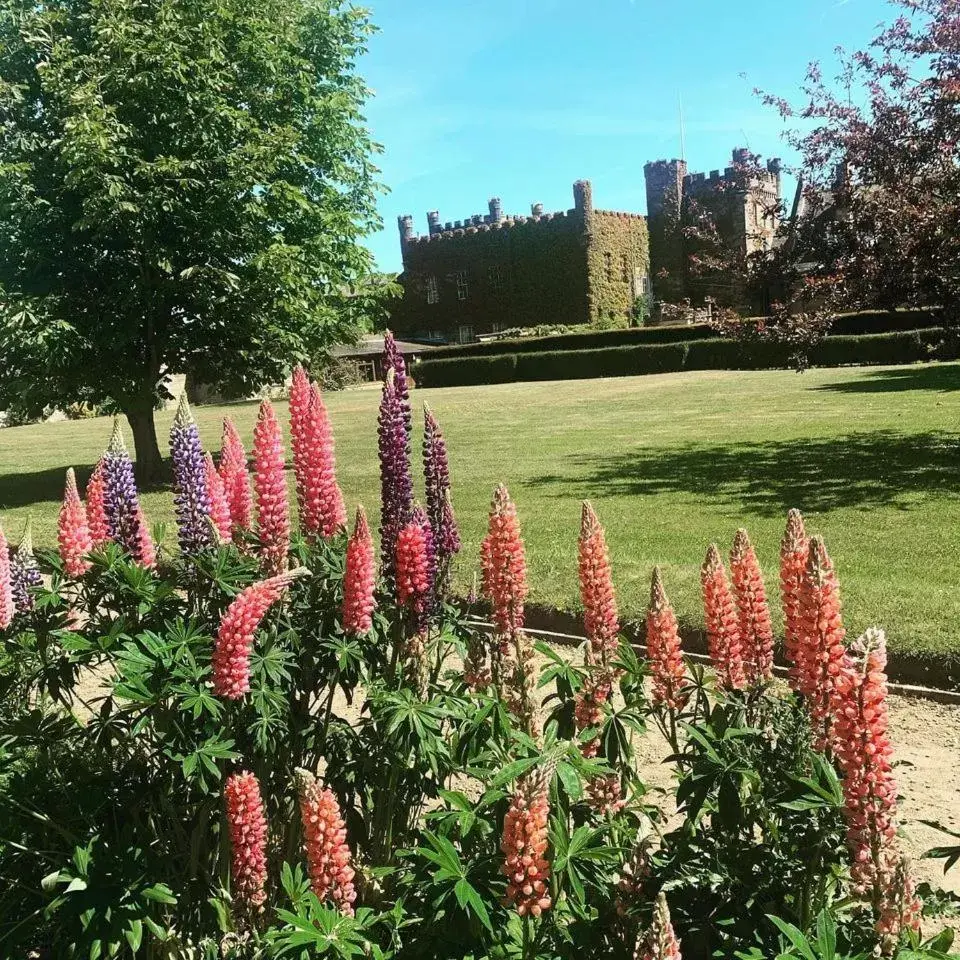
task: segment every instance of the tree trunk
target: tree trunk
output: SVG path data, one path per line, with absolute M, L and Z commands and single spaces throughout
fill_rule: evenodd
M 138 482 L 143 488 L 159 483 L 162 478 L 162 461 L 158 443 L 154 415 L 153 402 L 127 409 L 125 413 L 134 438 L 136 464 L 135 468 Z

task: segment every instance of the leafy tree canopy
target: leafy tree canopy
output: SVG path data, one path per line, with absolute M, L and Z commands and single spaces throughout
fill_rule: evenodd
M 358 241 L 377 221 L 375 150 L 360 114 L 368 92 L 355 67 L 372 29 L 367 12 L 327 0 L 0 0 L 0 363 L 0 406 L 31 410 L 80 401 L 114 404 L 126 414 L 134 433 L 141 474 L 155 477 L 159 460 L 152 413 L 167 374 L 182 372 L 237 393 L 281 377 L 289 365 L 350 334 L 361 300 L 352 295 L 370 269 L 370 256 Z

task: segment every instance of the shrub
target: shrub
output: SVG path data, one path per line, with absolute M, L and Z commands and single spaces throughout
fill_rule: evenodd
M 142 525 L 125 453 L 114 439 L 103 471 L 107 540 L 78 562 L 75 546 L 90 537 L 72 485 L 61 521 L 65 556 L 42 555 L 47 581 L 18 592 L 15 621 L 2 632 L 0 703 L 0 943 L 8 957 L 295 957 L 571 960 L 584 956 L 771 957 L 831 930 L 829 952 L 939 957 L 950 935 L 920 946 L 916 900 L 896 842 L 896 792 L 889 789 L 882 638 L 875 630 L 844 651 L 836 681 L 801 698 L 739 668 L 733 689 L 720 689 L 702 667 L 684 665 L 662 577 L 655 573 L 650 663 L 622 639 L 604 527 L 585 503 L 576 556 L 587 635 L 582 661 L 534 644 L 523 626 L 528 576 L 519 514 L 504 486 L 496 490 L 481 554 L 484 593 L 492 608 L 493 633 L 481 632 L 445 594 L 447 565 L 459 548 L 443 437 L 435 417 L 427 416 L 427 511 L 414 507 L 409 483 L 411 418 L 404 367 L 388 335 L 381 411 L 382 541 L 397 547 L 378 572 L 363 512 L 348 543 L 338 499 L 314 494 L 335 488 L 332 441 L 317 426 L 316 394 L 299 372 L 291 407 L 298 503 L 327 515 L 288 539 L 285 494 L 264 482 L 284 466 L 266 401 L 255 451 L 259 528 L 252 532 L 239 487 L 249 483 L 237 438 L 229 429 L 221 479 L 232 520 L 198 536 L 198 518 L 214 519 L 197 433 L 184 403 L 173 432 L 182 553 L 148 556 L 118 520 L 131 516 Z M 632 744 L 653 723 L 669 742 L 678 785 L 663 810 L 638 776 Z M 766 620 L 758 570 L 735 576 L 723 627 L 730 635 L 723 657 L 740 657 L 732 632 Z M 799 589 L 802 609 L 810 612 L 834 581 L 821 540 L 814 540 Z M 808 680 L 818 675 L 821 621 L 839 630 L 838 615 L 805 617 L 792 649 Z M 821 750 L 808 705 L 819 696 L 844 736 Z M 851 854 L 867 841 L 884 870 L 851 872 Z M 863 816 L 872 800 L 883 800 L 882 831 Z M 33 554 L 21 547 L 11 565 L 32 570 Z M 660 679 L 649 702 L 644 683 L 648 671 Z

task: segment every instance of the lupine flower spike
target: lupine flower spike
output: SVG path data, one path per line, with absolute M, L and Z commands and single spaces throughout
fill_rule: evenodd
M 385 376 L 378 418 L 378 440 L 381 480 L 381 553 L 384 576 L 392 580 L 396 548 L 396 539 L 412 508 L 412 483 L 410 463 L 410 436 L 411 428 L 409 403 L 404 399 L 405 383 L 399 379 L 395 367 L 387 363 L 385 350 Z
M 139 555 L 138 564 L 147 569 L 151 569 L 155 566 L 156 558 L 156 551 L 142 507 L 138 505 L 137 514 L 137 540 Z
M 299 364 L 293 369 L 291 386 L 289 394 L 290 432 L 291 451 L 295 474 L 297 496 L 300 509 L 301 525 L 303 527 L 303 491 L 302 486 L 305 468 L 309 455 L 307 448 L 309 431 L 308 420 L 311 401 L 310 383 L 305 369 Z
M 549 779 L 543 776 L 529 775 L 518 786 L 505 817 L 501 849 L 505 857 L 502 871 L 507 879 L 507 884 L 504 905 L 513 907 L 519 915 L 538 917 L 552 906 L 549 889 L 550 867 L 546 857 L 548 845 L 549 795 Z
M 229 418 L 224 418 L 219 470 L 230 511 L 232 526 L 232 539 L 238 542 L 242 541 L 242 533 L 251 529 L 253 508 L 246 452 L 235 426 Z
M 677 620 L 666 594 L 660 569 L 655 566 L 652 577 L 650 605 L 647 614 L 646 627 L 647 651 L 653 682 L 653 703 L 663 705 L 673 711 L 681 710 L 688 700 L 688 693 L 684 691 L 685 673 Z
M 582 505 L 581 528 L 578 546 L 580 592 L 584 610 L 585 628 L 595 663 L 606 663 L 609 658 L 616 654 L 619 644 L 619 624 L 617 606 L 604 531 L 591 504 L 586 500 Z
M 170 446 L 174 478 L 175 510 L 178 527 L 178 538 L 181 551 L 188 556 L 210 547 L 213 539 L 210 525 L 211 507 L 208 490 L 203 450 L 197 426 L 190 411 L 185 390 L 181 395 L 170 434 Z
M 301 528 L 310 539 L 319 535 L 328 539 L 346 527 L 346 510 L 342 492 L 336 478 L 336 468 L 333 433 L 331 425 L 319 386 L 313 383 L 310 388 L 309 406 L 305 426 L 306 431 L 303 463 L 297 481 Z
M 917 894 L 907 858 L 901 855 L 889 874 L 890 879 L 885 887 L 875 928 L 880 936 L 881 953 L 886 956 L 894 956 L 905 932 L 910 931 L 921 937 L 922 904 Z
M 395 578 L 397 602 L 409 610 L 412 633 L 406 637 L 402 651 L 410 678 L 422 695 L 426 692 L 428 671 L 426 657 L 426 635 L 433 603 L 433 592 L 435 561 L 432 532 L 426 515 L 421 508 L 416 508 L 407 524 L 401 528 L 396 541 Z
M 33 591 L 42 585 L 42 576 L 33 550 L 32 533 L 32 521 L 28 518 L 19 544 L 15 551 L 11 547 L 10 564 L 11 588 L 16 613 L 23 615 L 32 611 L 34 607 Z
M 135 561 L 149 567 L 144 551 L 140 507 L 133 467 L 122 436 L 119 420 L 115 420 L 110 442 L 102 460 L 105 491 L 105 510 L 111 539 L 125 549 Z
M 58 540 L 60 557 L 66 574 L 72 578 L 82 577 L 91 567 L 90 561 L 86 559 L 93 547 L 86 511 L 79 495 L 74 469 L 70 467 L 67 471 L 64 497 L 58 519 Z
M 800 596 L 809 550 L 809 543 L 800 511 L 792 508 L 788 513 L 787 523 L 780 550 L 780 582 L 785 628 L 784 650 L 785 658 L 790 666 L 789 683 L 794 690 L 798 689 L 798 678 L 803 669 L 798 661 L 799 650 L 798 645 L 801 628 Z
M 815 733 L 818 748 L 825 749 L 831 746 L 831 737 L 837 705 L 837 685 L 839 677 L 847 665 L 847 655 L 844 643 L 845 632 L 841 615 L 839 584 L 822 538 L 816 537 L 810 540 L 808 558 L 800 594 L 800 632 L 797 645 L 798 689 L 805 699 Z
M 212 656 L 213 688 L 215 695 L 235 700 L 241 698 L 249 691 L 250 657 L 257 629 L 270 607 L 277 602 L 292 582 L 299 577 L 309 575 L 309 571 L 304 568 L 298 568 L 246 587 L 232 602 L 222 617 Z
M 376 576 L 373 540 L 363 506 L 358 506 L 356 516 L 354 531 L 349 540 L 346 552 L 343 601 L 341 617 L 344 630 L 347 634 L 363 635 L 372 629 L 372 613 L 376 606 L 375 596 Z
M 205 454 L 204 462 L 207 490 L 210 503 L 210 520 L 216 530 L 220 543 L 230 543 L 232 539 L 232 517 L 223 482 L 214 463 L 212 456 L 209 452 Z
M 623 866 L 617 886 L 616 908 L 619 916 L 626 916 L 632 908 L 644 899 L 645 887 L 651 873 L 650 851 L 651 841 L 651 833 L 648 827 L 640 827 L 629 856 Z
M 740 631 L 733 598 L 719 551 L 715 545 L 710 545 L 701 572 L 701 576 L 709 654 L 716 673 L 718 686 L 722 689 L 741 689 L 745 684 L 745 674 L 742 653 Z
M 0 529 L 0 630 L 5 629 L 11 625 L 16 612 L 14 602 L 11 575 L 11 564 L 9 546 L 2 529 Z
M 306 769 L 296 769 L 295 776 L 304 835 L 304 844 L 312 890 L 321 902 L 330 901 L 339 912 L 348 916 L 353 916 L 356 897 L 354 882 L 355 875 L 345 825 L 335 796 L 331 790 L 322 788 L 316 777 Z
M 748 684 L 755 684 L 772 680 L 774 642 L 772 624 L 759 562 L 746 530 L 741 529 L 736 532 L 730 559 L 730 567 L 738 613 L 745 675 Z
M 666 899 L 662 891 L 655 901 L 651 926 L 635 954 L 638 960 L 681 960 L 680 944 L 674 932 Z
M 86 492 L 86 502 L 85 506 L 88 526 L 93 548 L 100 547 L 111 540 L 109 520 L 106 511 L 106 483 L 104 473 L 104 460 L 101 458 L 87 483 Z
M 290 526 L 282 432 L 270 401 L 265 399 L 261 404 L 257 422 L 254 431 L 254 482 L 257 504 L 258 533 L 261 543 L 261 566 L 265 573 L 275 576 L 286 570 L 290 538 Z
M 423 459 L 427 510 L 437 551 L 438 585 L 441 591 L 445 590 L 449 576 L 449 566 L 451 559 L 461 550 L 461 540 L 451 501 L 449 467 L 445 441 L 439 423 L 430 409 L 424 403 L 424 426 Z
M 266 863 L 267 827 L 259 783 L 256 777 L 251 772 L 240 772 L 227 777 L 224 787 L 224 795 L 228 828 L 231 842 L 232 892 L 234 901 L 260 911 L 266 899 L 267 867 Z

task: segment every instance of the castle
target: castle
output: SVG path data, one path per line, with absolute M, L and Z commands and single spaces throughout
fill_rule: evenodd
M 573 185 L 574 207 L 553 214 L 533 203 L 530 215 L 505 215 L 499 198 L 490 199 L 487 213 L 443 224 L 437 211 L 427 213 L 428 233 L 416 234 L 412 215 L 397 217 L 404 270 L 399 278 L 405 294 L 390 323 L 404 338 L 437 342 L 465 342 L 513 328 L 546 325 L 591 325 L 597 328 L 631 326 L 639 298 L 653 296 L 673 302 L 686 298 L 701 300 L 706 293 L 685 268 L 682 216 L 692 196 L 711 206 L 725 241 L 751 251 L 756 244 L 772 243 L 777 224 L 759 211 L 771 208 L 770 199 L 780 195 L 779 161 L 770 161 L 763 176 L 753 178 L 746 189 L 728 189 L 748 152 L 734 151 L 734 167 L 709 175 L 688 173 L 685 161 L 658 161 L 645 165 L 648 215 L 595 209 L 590 181 L 580 180 Z

